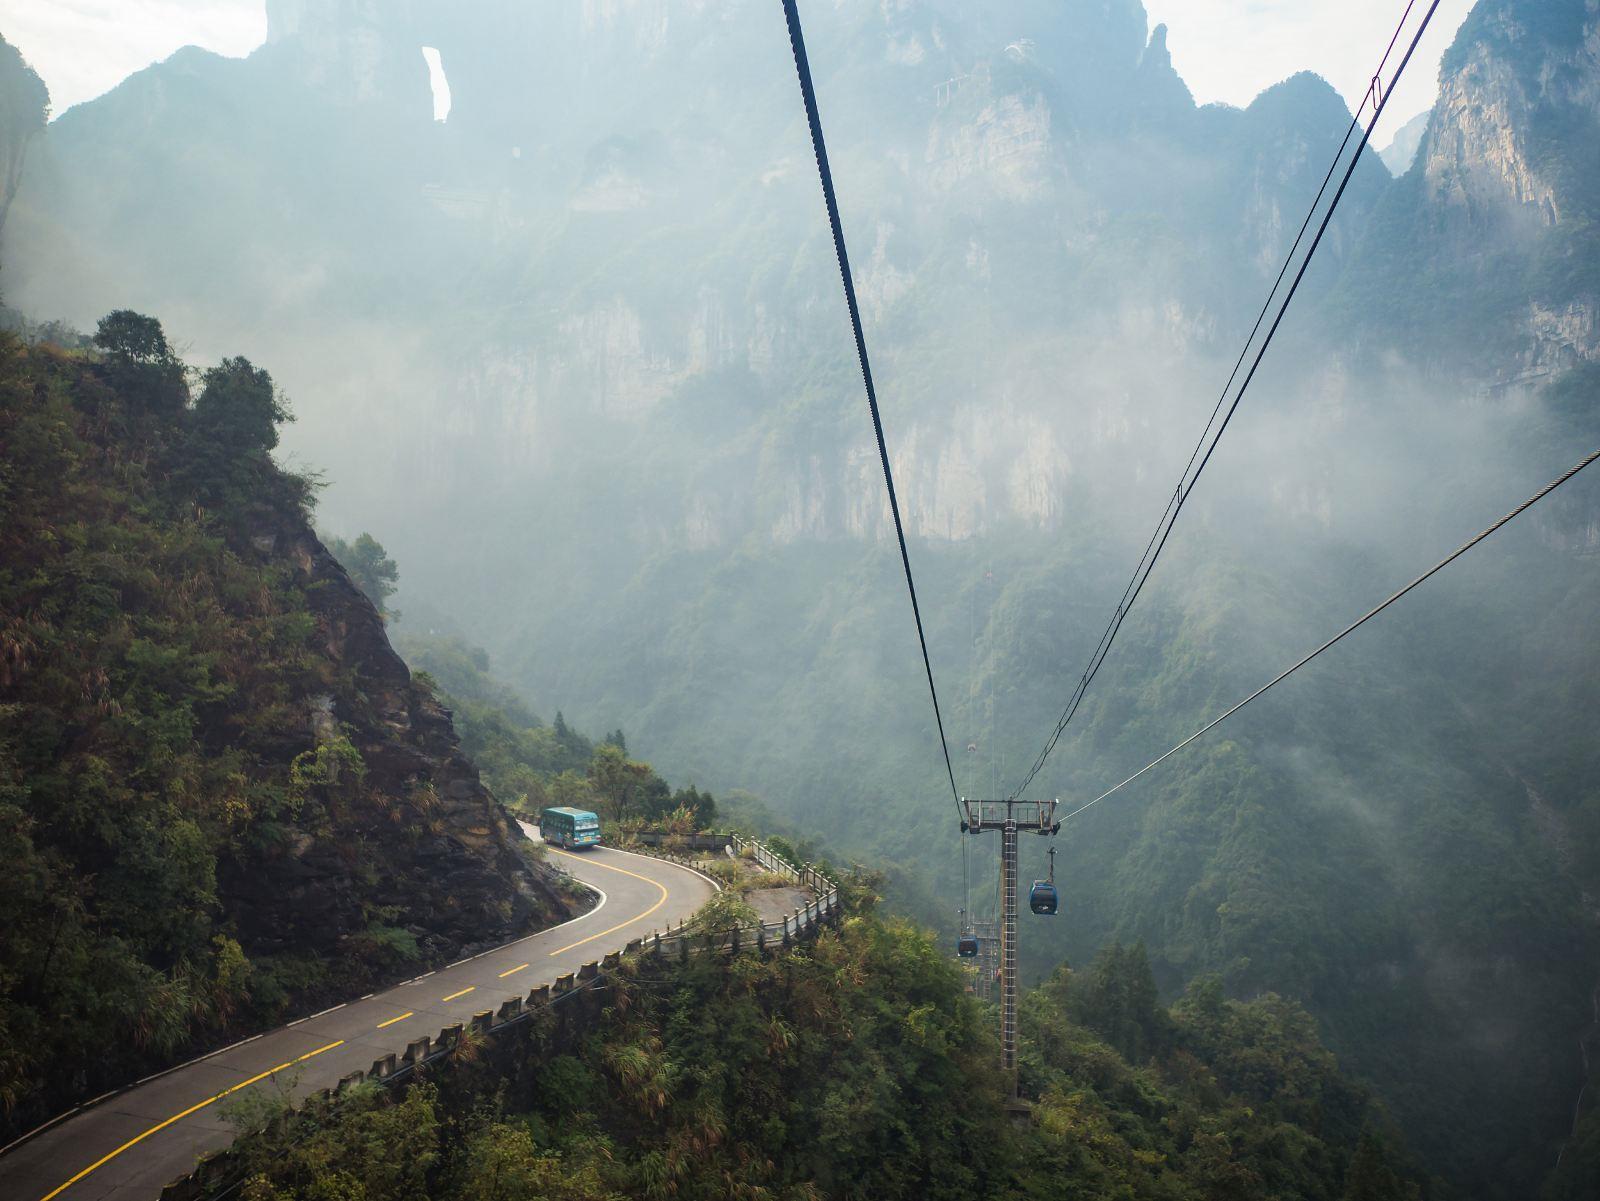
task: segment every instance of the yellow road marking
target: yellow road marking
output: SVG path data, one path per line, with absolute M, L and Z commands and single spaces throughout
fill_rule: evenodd
M 261 1073 L 229 1088 L 147 1129 L 78 1173 L 43 1197 L 40 1201 L 51 1201 L 60 1194 L 118 1156 L 152 1135 L 236 1092 L 271 1076 L 285 1069 L 343 1045 L 345 1040 L 338 1040 Z
M 665 886 L 640 874 L 612 865 L 599 862 L 591 858 L 577 856 L 552 848 L 548 848 L 552 853 L 577 860 L 581 858 L 592 865 L 641 880 L 657 888 L 661 894 L 660 898 L 650 907 L 635 917 L 549 953 L 553 957 L 615 932 L 644 919 L 659 909 L 667 901 L 669 894 Z
M 377 1024 L 377 1029 L 383 1029 L 413 1016 L 415 1011 L 410 1011 Z
M 499 978 L 503 979 L 523 970 L 530 966 L 527 962 L 504 972 L 499 973 Z
M 78 1173 L 43 1197 L 40 1201 L 51 1201 L 69 1188 L 123 1153 L 154 1134 L 232 1094 L 288 1068 L 343 1045 L 345 1040 L 338 1040 L 261 1073 L 229 1088 L 147 1129 Z M 660 891 L 661 896 L 653 905 L 635 917 L 549 953 L 554 957 L 634 924 L 656 912 L 668 900 L 669 892 L 664 885 L 632 871 L 583 857 L 593 865 L 649 883 Z M 443 998 L 446 1003 L 476 990 L 475 985 Z M 379 1029 L 415 1015 L 410 1012 L 380 1024 Z M 571 858 L 581 858 L 551 847 L 549 852 Z M 529 965 L 524 964 L 502 975 L 509 975 Z

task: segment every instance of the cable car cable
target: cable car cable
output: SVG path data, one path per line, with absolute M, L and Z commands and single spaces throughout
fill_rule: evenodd
M 1351 124 L 1263 308 L 1178 484 L 1160 518 L 1128 585 L 1054 729 L 1020 785 L 1011 792 L 1009 799 L 1019 798 L 1047 762 L 1105 660 L 1129 611 L 1139 596 L 1166 545 L 1178 517 L 1248 390 L 1318 250 L 1397 84 L 1412 59 L 1442 0 L 1433 0 L 1387 87 L 1382 86 L 1381 76 L 1417 0 L 1410 0 L 1371 85 Z M 1375 108 L 1336 191 L 1242 383 L 1202 458 L 1200 454 L 1232 385 L 1320 203 L 1368 100 L 1376 98 Z
M 1562 475 L 1399 590 L 1334 636 L 1216 718 L 1120 783 L 1063 817 L 1064 823 L 1111 796 L 1201 737 L 1381 613 L 1437 573 L 1573 478 L 1600 458 L 1598 448 Z
M 809 65 L 805 49 L 796 0 L 783 0 L 792 48 L 823 192 L 865 389 L 869 405 L 894 524 L 952 796 L 959 812 L 965 820 L 955 779 L 923 625 L 865 340 Z
M 1020 786 L 1010 795 L 1013 799 L 1026 789 L 1051 754 L 1107 655 L 1123 622 L 1160 556 L 1177 518 L 1238 407 L 1298 288 L 1322 239 L 1387 103 L 1393 88 L 1402 75 L 1440 2 L 1434 0 L 1387 90 L 1378 90 L 1379 103 L 1337 192 L 1245 380 L 1192 479 L 1188 476 L 1246 356 L 1310 223 L 1365 107 L 1375 90 L 1370 88 L 1349 128 L 1263 308 L 1181 478 L 1179 486 L 1171 496 L 1120 601 L 1056 727 Z M 1416 1 L 1410 0 L 1374 78 L 1376 85 Z

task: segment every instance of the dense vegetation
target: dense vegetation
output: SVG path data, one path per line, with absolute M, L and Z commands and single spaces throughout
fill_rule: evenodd
M 430 777 L 459 770 L 447 719 L 410 691 L 370 612 L 321 554 L 306 525 L 312 481 L 277 468 L 269 455 L 287 411 L 268 373 L 237 357 L 195 374 L 174 356 L 156 320 L 121 311 L 101 322 L 92 351 L 69 353 L 0 336 L 0 860 L 0 1131 L 27 1125 L 196 1045 L 281 1019 L 292 1007 L 329 996 L 344 999 L 408 963 L 460 948 L 441 888 L 455 891 L 454 920 L 485 935 L 559 908 L 532 883 L 536 870 L 495 837 L 486 796 L 461 801 L 490 832 L 467 850 Z M 374 719 L 373 664 L 389 671 L 380 703 L 408 707 L 412 741 L 402 751 Z M 442 879 L 406 878 L 405 864 L 426 862 Z
M 271 960 L 247 961 L 218 909 L 218 867 L 310 801 L 308 785 L 290 776 L 288 700 L 299 691 L 330 688 L 332 668 L 310 646 L 314 625 L 286 569 L 240 551 L 244 523 L 257 507 L 304 511 L 307 482 L 275 470 L 267 457 L 282 411 L 267 375 L 238 359 L 208 373 L 192 406 L 184 371 L 154 330 L 130 339 L 111 329 L 110 355 L 97 363 L 0 342 L 0 836 L 6 868 L 0 880 L 0 1097 L 8 1111 L 64 1079 L 103 1081 L 87 1067 L 97 1055 L 114 1054 L 123 1069 L 172 1052 L 197 1035 L 226 1028 L 244 1006 L 278 1010 L 290 988 Z
M 718 814 L 713 796 L 692 786 L 674 789 L 646 763 L 630 759 L 622 730 L 610 732 L 597 743 L 570 727 L 560 711 L 547 726 L 514 691 L 491 676 L 488 654 L 453 637 L 426 636 L 402 631 L 397 642 L 425 685 L 436 686 L 453 711 L 466 753 L 478 765 L 489 788 L 508 805 L 531 816 L 548 804 L 593 810 L 610 823 L 668 825 L 691 829 L 708 829 Z
M 820 1201 L 824 1198 L 938 1199 L 1117 1198 L 1156 1201 L 1251 1201 L 1256 1198 L 1400 1201 L 1420 1193 L 1379 1112 L 1338 1071 L 1303 1010 L 1271 995 L 1247 1004 L 1224 1000 L 1214 982 L 1201 982 L 1170 1010 L 1159 1005 L 1140 949 L 1113 948 L 1084 973 L 1062 969 L 1025 1000 L 1021 1086 L 1033 1119 L 1020 1127 L 1005 1114 L 993 1016 L 964 991 L 964 974 L 924 932 L 871 912 L 869 880 L 851 878 L 852 912 L 841 927 L 786 955 L 630 967 L 609 981 L 605 1013 L 573 1041 L 554 1045 L 548 1034 L 513 1034 L 544 1043 L 503 1057 L 494 1045 L 468 1050 L 449 1068 L 395 1096 L 372 1089 L 317 1107 L 246 1146 L 250 1201 L 365 1201 L 669 1197 Z

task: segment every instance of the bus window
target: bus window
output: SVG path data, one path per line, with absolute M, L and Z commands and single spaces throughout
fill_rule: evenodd
M 565 807 L 548 807 L 541 811 L 539 826 L 541 836 L 547 843 L 568 848 L 579 848 L 596 845 L 601 842 L 601 826 L 597 815 L 592 812 Z

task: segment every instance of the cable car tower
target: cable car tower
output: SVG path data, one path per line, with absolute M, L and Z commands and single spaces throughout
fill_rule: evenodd
M 1024 831 L 1042 836 L 1055 836 L 1061 826 L 1053 819 L 1059 801 L 977 800 L 961 798 L 966 817 L 960 826 L 963 834 L 976 834 L 994 830 L 1001 834 L 1002 908 L 1000 942 L 1002 1068 L 1009 1074 L 1013 1102 L 1017 1097 L 1016 1052 L 1017 1039 L 1016 1012 L 1017 981 L 1016 970 L 1018 835 Z

